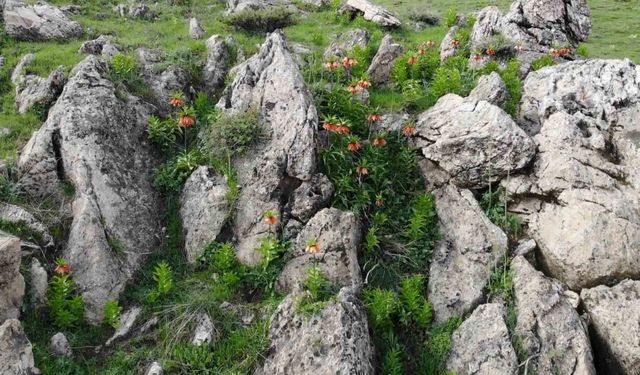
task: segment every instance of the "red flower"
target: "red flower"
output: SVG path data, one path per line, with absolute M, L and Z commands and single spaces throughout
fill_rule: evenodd
M 55 267 L 54 272 L 61 275 L 66 274 L 70 272 L 70 265 L 67 263 L 60 263 Z
M 360 175 L 367 175 L 369 172 L 368 168 L 364 166 L 360 166 L 356 167 L 356 173 Z
M 357 86 L 364 89 L 369 88 L 371 86 L 371 82 L 366 80 L 360 80 L 359 82 L 358 80 Z
M 172 94 L 171 98 L 169 102 L 171 106 L 176 107 L 174 108 L 182 107 L 185 103 L 184 97 L 182 93 L 177 92 L 177 93 Z
M 415 127 L 411 126 L 412 125 L 408 125 L 404 127 L 403 128 L 402 130 L 405 135 L 410 136 L 414 134 L 415 132 Z
M 183 115 L 179 117 L 178 122 L 179 126 L 186 128 L 191 126 L 195 124 L 195 119 L 193 116 L 189 115 Z
M 336 124 L 330 122 L 326 122 L 323 124 L 323 128 L 328 131 L 332 131 L 332 132 L 336 130 L 337 126 Z
M 414 65 L 418 60 L 416 56 L 410 56 L 407 61 L 407 64 L 412 65 Z
M 312 239 L 307 242 L 307 245 L 305 250 L 307 253 L 316 254 L 320 252 L 321 250 L 317 240 L 316 239 Z
M 349 127 L 348 127 L 344 125 L 337 125 L 335 132 L 339 134 L 348 134 L 350 130 Z
M 434 41 L 430 39 L 430 41 L 429 39 L 426 43 L 426 46 L 429 48 L 431 48 L 435 46 L 435 42 Z
M 571 54 L 571 50 L 572 49 L 564 47 L 566 48 L 560 48 L 558 51 L 558 55 L 561 57 L 565 57 L 570 55 Z
M 426 50 L 425 50 L 421 48 L 418 51 L 418 52 L 421 56 L 425 56 L 426 54 Z
M 348 150 L 353 152 L 357 151 L 361 148 L 361 144 L 359 142 L 355 141 L 353 142 L 348 143 L 347 148 Z
M 378 114 L 370 114 L 369 116 L 368 114 L 367 120 L 372 123 L 375 122 L 379 121 L 381 118 L 382 117 Z
M 328 62 L 323 65 L 325 69 L 333 71 L 333 70 L 337 69 L 339 65 L 338 64 L 337 62 Z
M 474 56 L 474 60 L 477 62 L 481 61 L 482 60 L 482 56 L 478 53 L 477 52 Z
M 491 48 L 489 48 L 486 50 L 486 54 L 491 57 L 492 56 L 494 56 L 496 52 L 495 49 Z
M 455 47 L 459 47 L 461 42 L 459 42 L 461 41 L 457 39 L 453 39 L 452 44 Z
M 271 226 L 277 224 L 278 220 L 277 216 L 276 216 L 275 212 L 271 211 L 268 211 L 264 213 L 264 221 L 266 224 Z
M 342 60 L 342 64 L 344 68 L 349 68 L 358 65 L 358 61 L 357 60 L 352 58 L 344 57 Z
M 354 95 L 362 90 L 362 88 L 360 86 L 356 85 L 351 85 L 347 87 L 347 91 L 353 95 Z
M 387 143 L 386 139 L 385 139 L 382 137 L 375 137 L 372 142 L 374 146 L 385 146 Z
M 559 57 L 559 51 L 557 49 L 553 48 L 552 47 L 549 51 L 550 55 L 553 57 Z

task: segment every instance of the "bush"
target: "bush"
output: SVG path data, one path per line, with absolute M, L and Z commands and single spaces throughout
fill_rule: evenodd
M 504 106 L 505 111 L 512 116 L 515 116 L 522 96 L 522 82 L 519 76 L 519 70 L 520 66 L 518 61 L 512 61 L 507 64 L 504 70 L 501 71 L 500 74 L 507 88 L 509 94 L 509 98 Z
M 152 277 L 156 284 L 155 289 L 150 292 L 147 299 L 151 302 L 155 302 L 160 298 L 165 296 L 172 290 L 173 286 L 173 273 L 169 264 L 165 261 L 161 261 L 155 266 Z
M 228 16 L 224 19 L 226 23 L 235 27 L 251 31 L 264 31 L 269 32 L 295 24 L 294 12 L 288 8 L 283 6 L 276 6 L 258 10 L 246 10 L 235 13 Z
M 57 266 L 56 271 L 57 274 L 52 277 L 47 294 L 47 304 L 56 326 L 60 328 L 65 329 L 72 327 L 82 320 L 84 309 L 84 303 L 83 299 L 75 290 L 75 285 L 69 273 L 68 263 L 63 258 L 56 261 Z
M 195 169 L 203 163 L 203 159 L 201 153 L 197 150 L 191 150 L 182 152 L 156 169 L 154 179 L 154 185 L 157 190 L 166 193 L 176 193 L 180 192 L 184 183 Z
M 261 136 L 261 129 L 259 125 L 259 112 L 255 109 L 250 109 L 245 112 L 232 115 L 222 113 L 215 121 L 204 128 L 200 135 L 203 151 L 214 159 L 225 161 L 237 156 L 244 154 Z
M 555 63 L 553 59 L 550 55 L 545 55 L 541 57 L 532 62 L 531 68 L 535 71 L 539 70 L 547 66 L 555 65 L 553 64 Z
M 118 327 L 120 320 L 122 309 L 119 305 L 118 301 L 108 301 L 104 307 L 104 323 L 105 323 L 114 328 L 114 329 Z
M 303 293 L 297 301 L 296 308 L 298 312 L 308 315 L 312 315 L 321 311 L 326 307 L 327 303 L 330 299 L 337 291 L 333 284 L 328 281 L 322 269 L 318 267 L 312 267 L 307 270 L 307 277 L 303 283 Z

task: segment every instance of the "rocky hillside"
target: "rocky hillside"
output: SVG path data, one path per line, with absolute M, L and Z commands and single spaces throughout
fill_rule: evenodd
M 515 0 L 507 10 L 492 6 L 470 13 L 406 13 L 365 0 L 257 0 L 132 2 L 119 4 L 104 0 L 73 3 L 0 0 L 3 33 L 0 42 L 0 96 L 0 375 L 61 374 L 339 374 L 514 375 L 519 374 L 640 375 L 640 68 L 630 60 L 594 59 L 583 56 L 595 21 L 586 0 Z

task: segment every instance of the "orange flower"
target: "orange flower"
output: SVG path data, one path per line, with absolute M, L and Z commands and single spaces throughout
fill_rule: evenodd
M 549 51 L 550 55 L 553 57 L 559 57 L 559 53 L 557 49 L 553 48 L 552 47 Z
M 365 166 L 360 166 L 356 167 L 356 173 L 360 175 L 367 175 L 369 172 L 368 168 Z
M 407 61 L 407 64 L 412 65 L 414 65 L 418 61 L 417 57 L 413 56 L 410 56 Z
M 337 62 L 328 62 L 323 65 L 325 69 L 333 71 L 333 70 L 337 69 L 339 65 L 338 64 Z
M 317 239 L 312 239 L 307 242 L 307 245 L 305 250 L 307 253 L 316 254 L 320 252 L 321 250 L 319 245 Z
M 348 150 L 353 152 L 357 151 L 361 148 L 361 144 L 359 142 L 355 141 L 348 143 L 347 148 Z
M 275 212 L 270 210 L 271 211 L 266 211 L 264 214 L 264 221 L 267 225 L 272 226 L 278 223 L 278 218 Z
M 486 54 L 491 57 L 492 56 L 494 56 L 496 52 L 494 48 L 489 47 L 488 49 L 487 47 Z
M 418 51 L 418 52 L 421 56 L 425 56 L 426 54 L 426 50 L 421 48 Z
M 193 116 L 189 115 L 184 115 L 179 117 L 178 122 L 179 126 L 186 128 L 191 126 L 195 124 L 195 119 Z
M 342 64 L 344 68 L 349 68 L 358 65 L 358 61 L 357 60 L 352 58 L 344 57 L 342 60 Z
M 336 130 L 337 126 L 336 124 L 330 122 L 326 122 L 323 124 L 323 128 L 328 131 L 332 131 L 332 132 Z
M 571 53 L 571 49 L 569 48 L 563 47 L 565 48 L 560 48 L 558 51 L 558 55 L 561 57 L 569 56 Z
M 474 59 L 477 63 L 478 62 L 482 60 L 482 58 L 481 54 L 477 53 L 474 55 Z
M 406 125 L 402 130 L 405 135 L 410 136 L 414 134 L 415 132 L 415 127 L 411 125 Z
M 378 195 L 376 196 L 375 205 L 378 207 L 382 207 L 384 205 L 384 201 L 382 197 Z
M 374 138 L 372 143 L 373 143 L 374 146 L 385 146 L 387 143 L 386 139 L 385 139 L 382 137 L 379 136 Z
M 359 82 L 358 80 L 357 86 L 364 89 L 369 88 L 371 85 L 370 81 L 364 80 L 360 80 Z
M 372 123 L 375 122 L 379 121 L 381 118 L 382 117 L 378 114 L 373 113 L 368 115 L 367 120 Z
M 434 41 L 430 39 L 430 41 L 429 39 L 426 43 L 426 46 L 429 48 L 431 48 L 435 46 L 435 42 Z
M 175 98 L 175 97 L 170 99 L 170 105 L 177 108 L 183 106 L 185 102 L 184 101 L 184 100 L 180 98 Z
M 355 85 L 351 85 L 347 87 L 347 91 L 353 95 L 354 95 L 362 90 L 363 89 L 359 86 Z
M 350 130 L 349 127 L 348 127 L 344 125 L 337 125 L 335 132 L 339 134 L 348 134 Z
M 70 266 L 68 263 L 64 262 L 58 262 L 54 270 L 54 272 L 61 275 L 66 274 L 70 272 Z
M 452 44 L 455 47 L 459 47 L 461 42 L 459 42 L 461 41 L 457 39 L 453 39 Z

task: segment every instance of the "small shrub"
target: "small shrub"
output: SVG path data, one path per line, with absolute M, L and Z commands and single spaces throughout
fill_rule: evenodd
M 449 9 L 446 14 L 444 20 L 446 28 L 450 28 L 455 25 L 458 19 L 458 17 L 457 12 L 453 9 Z
M 180 192 L 184 183 L 194 170 L 204 162 L 202 155 L 198 150 L 192 149 L 194 150 L 184 151 L 168 161 L 156 169 L 154 179 L 154 185 L 159 191 L 167 193 L 171 192 L 175 193 Z
M 47 304 L 56 326 L 60 328 L 65 329 L 72 327 L 82 320 L 84 309 L 84 303 L 83 299 L 75 290 L 75 285 L 69 273 L 69 264 L 63 259 L 56 260 L 56 274 L 52 277 L 47 294 Z
M 444 365 L 450 351 L 452 342 L 451 336 L 455 330 L 459 327 L 462 322 L 460 317 L 454 316 L 445 322 L 432 328 L 429 332 L 427 341 L 425 343 L 422 355 L 422 362 L 420 365 L 424 374 L 435 375 L 441 374 L 444 369 Z
M 254 32 L 261 31 L 271 32 L 277 29 L 283 28 L 292 25 L 296 23 L 293 11 L 286 7 L 282 6 L 276 6 L 264 9 L 256 10 L 245 10 L 225 17 L 224 21 L 228 24 L 238 28 Z
M 212 123 L 202 130 L 200 137 L 202 143 L 203 149 L 215 159 L 224 161 L 244 153 L 259 139 L 261 132 L 259 125 L 259 112 L 255 109 L 249 109 L 248 111 L 234 115 L 222 114 Z
M 404 351 L 401 345 L 395 340 L 394 342 L 385 354 L 382 365 L 382 375 L 401 375 L 405 374 L 403 366 L 402 355 Z
M 166 261 L 162 261 L 156 265 L 153 272 L 152 277 L 156 284 L 155 289 L 151 291 L 148 297 L 150 302 L 155 302 L 160 298 L 165 296 L 172 290 L 173 286 L 173 273 L 169 265 Z
M 391 318 L 398 308 L 399 302 L 396 295 L 391 291 L 378 288 L 367 290 L 363 291 L 363 300 L 367 306 L 370 319 L 374 328 L 381 330 L 387 330 L 393 326 L 393 322 Z
M 256 250 L 262 257 L 260 263 L 256 266 L 250 269 L 247 274 L 247 283 L 250 290 L 257 291 L 262 291 L 267 294 L 273 295 L 275 292 L 275 283 L 286 260 L 287 249 L 287 245 L 278 240 L 274 235 L 269 235 L 261 240 Z
M 553 64 L 555 63 L 553 59 L 550 55 L 545 55 L 541 57 L 532 62 L 531 68 L 535 71 L 539 70 L 547 66 L 555 65 Z
M 585 57 L 585 58 L 589 57 L 589 53 L 587 45 L 583 44 L 579 44 L 576 48 L 575 52 L 577 56 Z
M 183 133 L 177 122 L 170 118 L 161 120 L 155 116 L 151 116 L 148 121 L 148 126 L 147 130 L 150 140 L 160 146 L 165 151 L 170 151 L 176 148 L 179 136 Z
M 105 304 L 104 309 L 104 323 L 114 328 L 114 329 L 118 327 L 120 320 L 122 309 L 117 300 L 109 301 Z
M 336 292 L 335 288 L 327 279 L 322 269 L 318 267 L 312 267 L 307 270 L 307 277 L 303 283 L 303 294 L 297 301 L 296 308 L 299 313 L 310 315 L 316 314 L 325 308 L 329 300 Z
M 512 116 L 516 115 L 519 103 L 522 96 L 522 82 L 519 76 L 519 70 L 520 66 L 518 61 L 512 61 L 507 64 L 504 70 L 501 71 L 500 74 L 507 88 L 509 94 L 509 98 L 504 107 L 505 111 Z
M 432 308 L 430 304 L 423 295 L 424 276 L 420 275 L 416 275 L 411 277 L 407 277 L 402 280 L 400 291 L 400 300 L 402 303 L 403 308 L 402 319 L 405 325 L 415 322 L 420 327 L 424 329 L 428 328 L 431 323 L 432 313 Z

